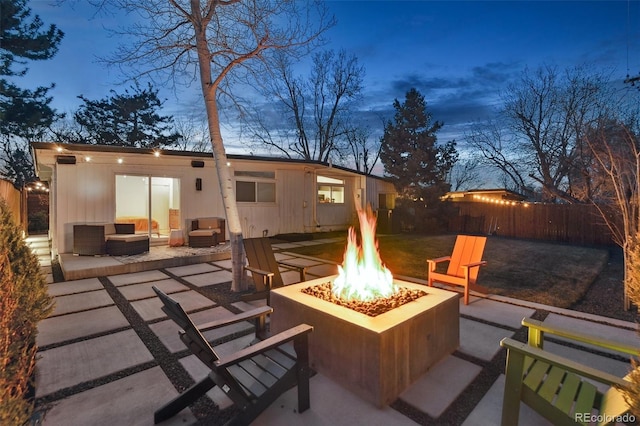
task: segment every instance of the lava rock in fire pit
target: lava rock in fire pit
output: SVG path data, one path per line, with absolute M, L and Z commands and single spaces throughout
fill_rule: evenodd
M 318 285 L 307 287 L 301 290 L 303 293 L 311 295 L 321 299 L 353 310 L 360 313 L 373 317 L 377 316 L 410 302 L 427 295 L 427 292 L 421 290 L 398 287 L 398 291 L 391 296 L 386 298 L 378 298 L 371 301 L 347 300 L 342 299 L 335 296 L 332 291 L 332 282 L 327 282 Z

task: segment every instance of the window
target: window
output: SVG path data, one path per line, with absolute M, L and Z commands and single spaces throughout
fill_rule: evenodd
M 266 181 L 255 179 L 257 180 L 236 180 L 236 202 L 249 202 L 272 203 L 276 202 L 276 187 L 275 182 Z M 239 176 L 244 178 L 251 177 L 258 178 L 275 179 L 275 172 L 251 172 L 235 171 L 235 177 Z
M 180 180 L 176 178 L 141 175 L 115 175 L 115 204 L 116 208 L 115 215 L 116 222 L 129 223 L 135 223 L 135 231 L 141 233 L 148 233 L 152 236 L 168 236 L 171 229 L 180 228 Z
M 323 203 L 331 203 L 344 204 L 344 182 L 343 180 L 322 176 L 317 176 L 317 182 L 318 202 Z

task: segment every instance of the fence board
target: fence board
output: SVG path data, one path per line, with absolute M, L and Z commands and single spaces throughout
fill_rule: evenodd
M 15 223 L 20 225 L 24 225 L 25 219 L 23 212 L 22 193 L 14 187 L 12 183 L 4 179 L 0 179 L 0 199 L 4 199 L 9 209 L 12 213 Z
M 609 245 L 614 243 L 610 230 L 595 207 L 591 205 L 576 204 L 570 205 L 529 203 L 504 204 L 469 202 L 456 202 L 455 205 L 458 209 L 458 216 L 452 217 L 449 223 L 449 231 L 459 233 L 486 234 L 494 234 L 503 236 L 590 245 Z

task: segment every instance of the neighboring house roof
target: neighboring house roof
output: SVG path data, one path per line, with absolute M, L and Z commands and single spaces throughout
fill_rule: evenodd
M 34 164 L 37 168 L 37 157 L 35 153 L 36 149 L 53 151 L 61 149 L 61 155 L 73 155 L 73 151 L 80 152 L 93 152 L 121 154 L 148 154 L 152 155 L 158 153 L 163 156 L 189 157 L 195 159 L 213 159 L 213 153 L 209 152 L 200 152 L 162 149 L 140 148 L 109 145 L 79 144 L 61 144 L 50 142 L 31 142 Z M 363 176 L 367 176 L 378 179 L 388 181 L 388 178 L 372 175 L 345 167 L 315 160 L 309 160 L 290 158 L 284 158 L 264 156 L 232 154 L 227 154 L 227 159 L 232 160 L 243 160 L 252 161 L 275 162 L 294 164 L 303 164 L 309 166 L 314 166 L 320 168 L 332 168 Z
M 455 191 L 446 193 L 442 198 L 443 200 L 458 201 L 483 201 L 487 199 L 497 199 L 515 201 L 524 201 L 528 197 L 513 191 L 502 188 L 497 188 L 493 189 L 476 189 L 464 191 Z

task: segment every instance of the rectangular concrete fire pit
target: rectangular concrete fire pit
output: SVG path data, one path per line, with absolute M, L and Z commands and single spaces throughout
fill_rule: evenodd
M 271 332 L 277 333 L 300 323 L 306 323 L 314 326 L 314 330 L 309 337 L 310 362 L 313 369 L 325 375 L 356 394 L 380 407 L 390 404 L 409 386 L 430 369 L 432 365 L 457 349 L 459 345 L 459 309 L 458 294 L 439 289 L 397 280 L 393 281 L 401 286 L 423 290 L 429 294 L 374 318 L 301 292 L 303 288 L 331 281 L 336 277 L 331 276 L 277 289 L 271 292 L 271 304 L 274 310 L 271 319 Z

